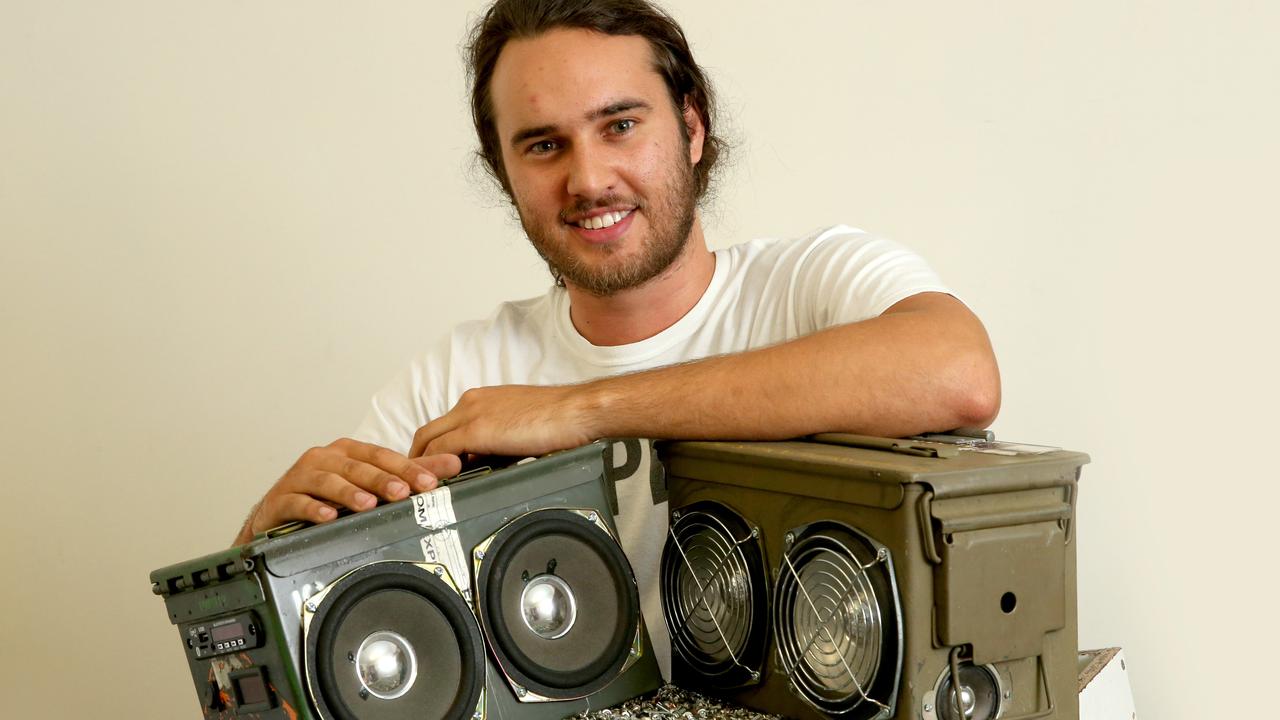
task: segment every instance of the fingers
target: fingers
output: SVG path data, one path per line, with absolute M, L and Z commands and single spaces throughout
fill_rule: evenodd
M 251 523 L 254 533 L 295 520 L 326 522 L 337 517 L 336 507 L 346 507 L 356 511 L 368 510 L 376 506 L 379 498 L 389 501 L 403 500 L 412 492 L 425 492 L 437 486 L 437 471 L 454 473 L 458 470 L 443 456 L 424 463 L 411 461 L 405 456 L 383 447 L 348 439 L 341 439 L 327 446 L 313 448 L 305 452 L 265 496 Z
M 454 477 L 461 471 L 462 464 L 460 456 L 444 453 L 411 458 L 413 462 L 419 465 L 436 478 L 444 479 Z
M 442 433 L 450 415 L 447 414 L 428 423 L 417 430 L 407 456 L 413 458 L 425 455 L 427 444 L 433 439 Z
M 458 456 L 466 451 L 475 449 L 467 447 L 461 430 L 455 430 L 439 435 L 428 442 L 424 450 L 424 455 L 429 456 L 448 454 Z
M 316 523 L 326 522 L 337 518 L 337 509 L 306 495 L 293 493 L 281 497 L 276 501 L 274 511 L 269 515 L 276 516 L 273 520 L 269 518 L 266 527 L 254 528 L 255 532 L 260 532 L 292 520 L 304 520 Z
M 378 491 L 381 496 L 389 500 L 396 500 L 404 498 L 408 493 L 397 490 L 395 496 L 386 495 L 386 489 L 397 488 L 395 477 L 402 480 L 407 487 L 417 492 L 422 492 L 435 487 L 437 477 L 431 470 L 409 460 L 409 458 L 384 447 L 343 438 L 331 445 L 348 456 L 380 471 L 388 477 L 377 475 L 370 475 L 369 471 L 362 468 L 351 470 L 360 473 L 360 478 L 350 477 L 354 481 L 364 478 L 377 484 L 376 488 L 361 484 L 367 489 Z

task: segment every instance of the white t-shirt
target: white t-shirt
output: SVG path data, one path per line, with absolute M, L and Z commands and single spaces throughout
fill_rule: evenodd
M 834 326 L 874 318 L 899 301 L 921 292 L 950 292 L 922 258 L 898 244 L 846 226 L 838 226 L 796 240 L 754 240 L 716 251 L 713 277 L 703 296 L 685 316 L 657 335 L 629 345 L 595 347 L 579 334 L 570 320 L 570 301 L 565 289 L 554 287 L 539 297 L 504 303 L 488 319 L 463 323 L 422 354 L 372 399 L 372 407 L 354 437 L 406 453 L 418 428 L 452 408 L 466 389 L 509 384 L 568 384 L 769 346 Z M 664 676 L 669 677 L 669 641 L 659 601 L 658 564 L 667 528 L 667 507 L 653 503 L 648 482 L 618 483 L 619 516 L 615 519 L 625 551 L 636 573 L 644 613 Z

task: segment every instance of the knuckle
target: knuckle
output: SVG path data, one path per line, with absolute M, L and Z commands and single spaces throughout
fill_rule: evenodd
M 354 480 L 359 477 L 362 464 L 358 461 L 351 458 L 345 458 L 341 464 L 340 473 L 342 477 Z

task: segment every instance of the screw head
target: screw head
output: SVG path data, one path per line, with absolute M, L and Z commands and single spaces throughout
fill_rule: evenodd
M 888 560 L 889 554 L 887 548 L 880 548 L 877 553 L 877 560 L 880 562 L 884 562 Z
M 933 712 L 933 706 L 929 703 L 924 703 L 923 708 L 923 712 L 929 713 Z
M 311 612 L 315 612 L 317 608 L 316 603 L 312 602 L 306 602 L 306 609 Z
M 474 553 L 475 558 L 479 560 L 483 560 L 485 556 L 485 552 L 481 549 L 477 549 Z
M 593 511 L 588 514 L 587 519 L 593 523 L 597 522 L 598 518 L 598 514 Z
M 795 538 L 793 533 L 789 532 L 784 536 L 784 540 L 787 545 L 793 544 Z
M 434 574 L 439 577 L 443 577 L 444 573 L 444 567 L 437 566 L 434 570 Z
M 515 691 L 518 697 L 522 697 L 522 698 L 526 696 L 528 692 L 523 686 L 515 685 Z
M 1012 690 L 1006 690 L 1003 695 L 1004 699 L 1010 699 L 1012 694 Z
M 752 527 L 750 534 L 752 538 L 758 538 L 760 533 L 758 527 Z

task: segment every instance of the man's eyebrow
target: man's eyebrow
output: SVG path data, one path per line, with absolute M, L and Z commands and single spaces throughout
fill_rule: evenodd
M 510 144 L 513 149 L 517 149 L 526 141 L 541 136 L 552 135 L 557 131 L 558 127 L 554 125 L 544 125 L 520 130 L 513 135 L 511 139 Z
M 645 101 L 638 99 L 622 99 L 588 113 L 585 118 L 589 121 L 593 121 L 637 109 L 650 110 L 651 106 Z
M 639 99 L 622 99 L 588 112 L 584 118 L 589 122 L 595 121 L 633 110 L 651 110 L 651 104 Z M 543 125 L 519 130 L 511 137 L 510 144 L 513 148 L 517 148 L 526 141 L 538 137 L 555 134 L 560 128 L 555 125 Z

